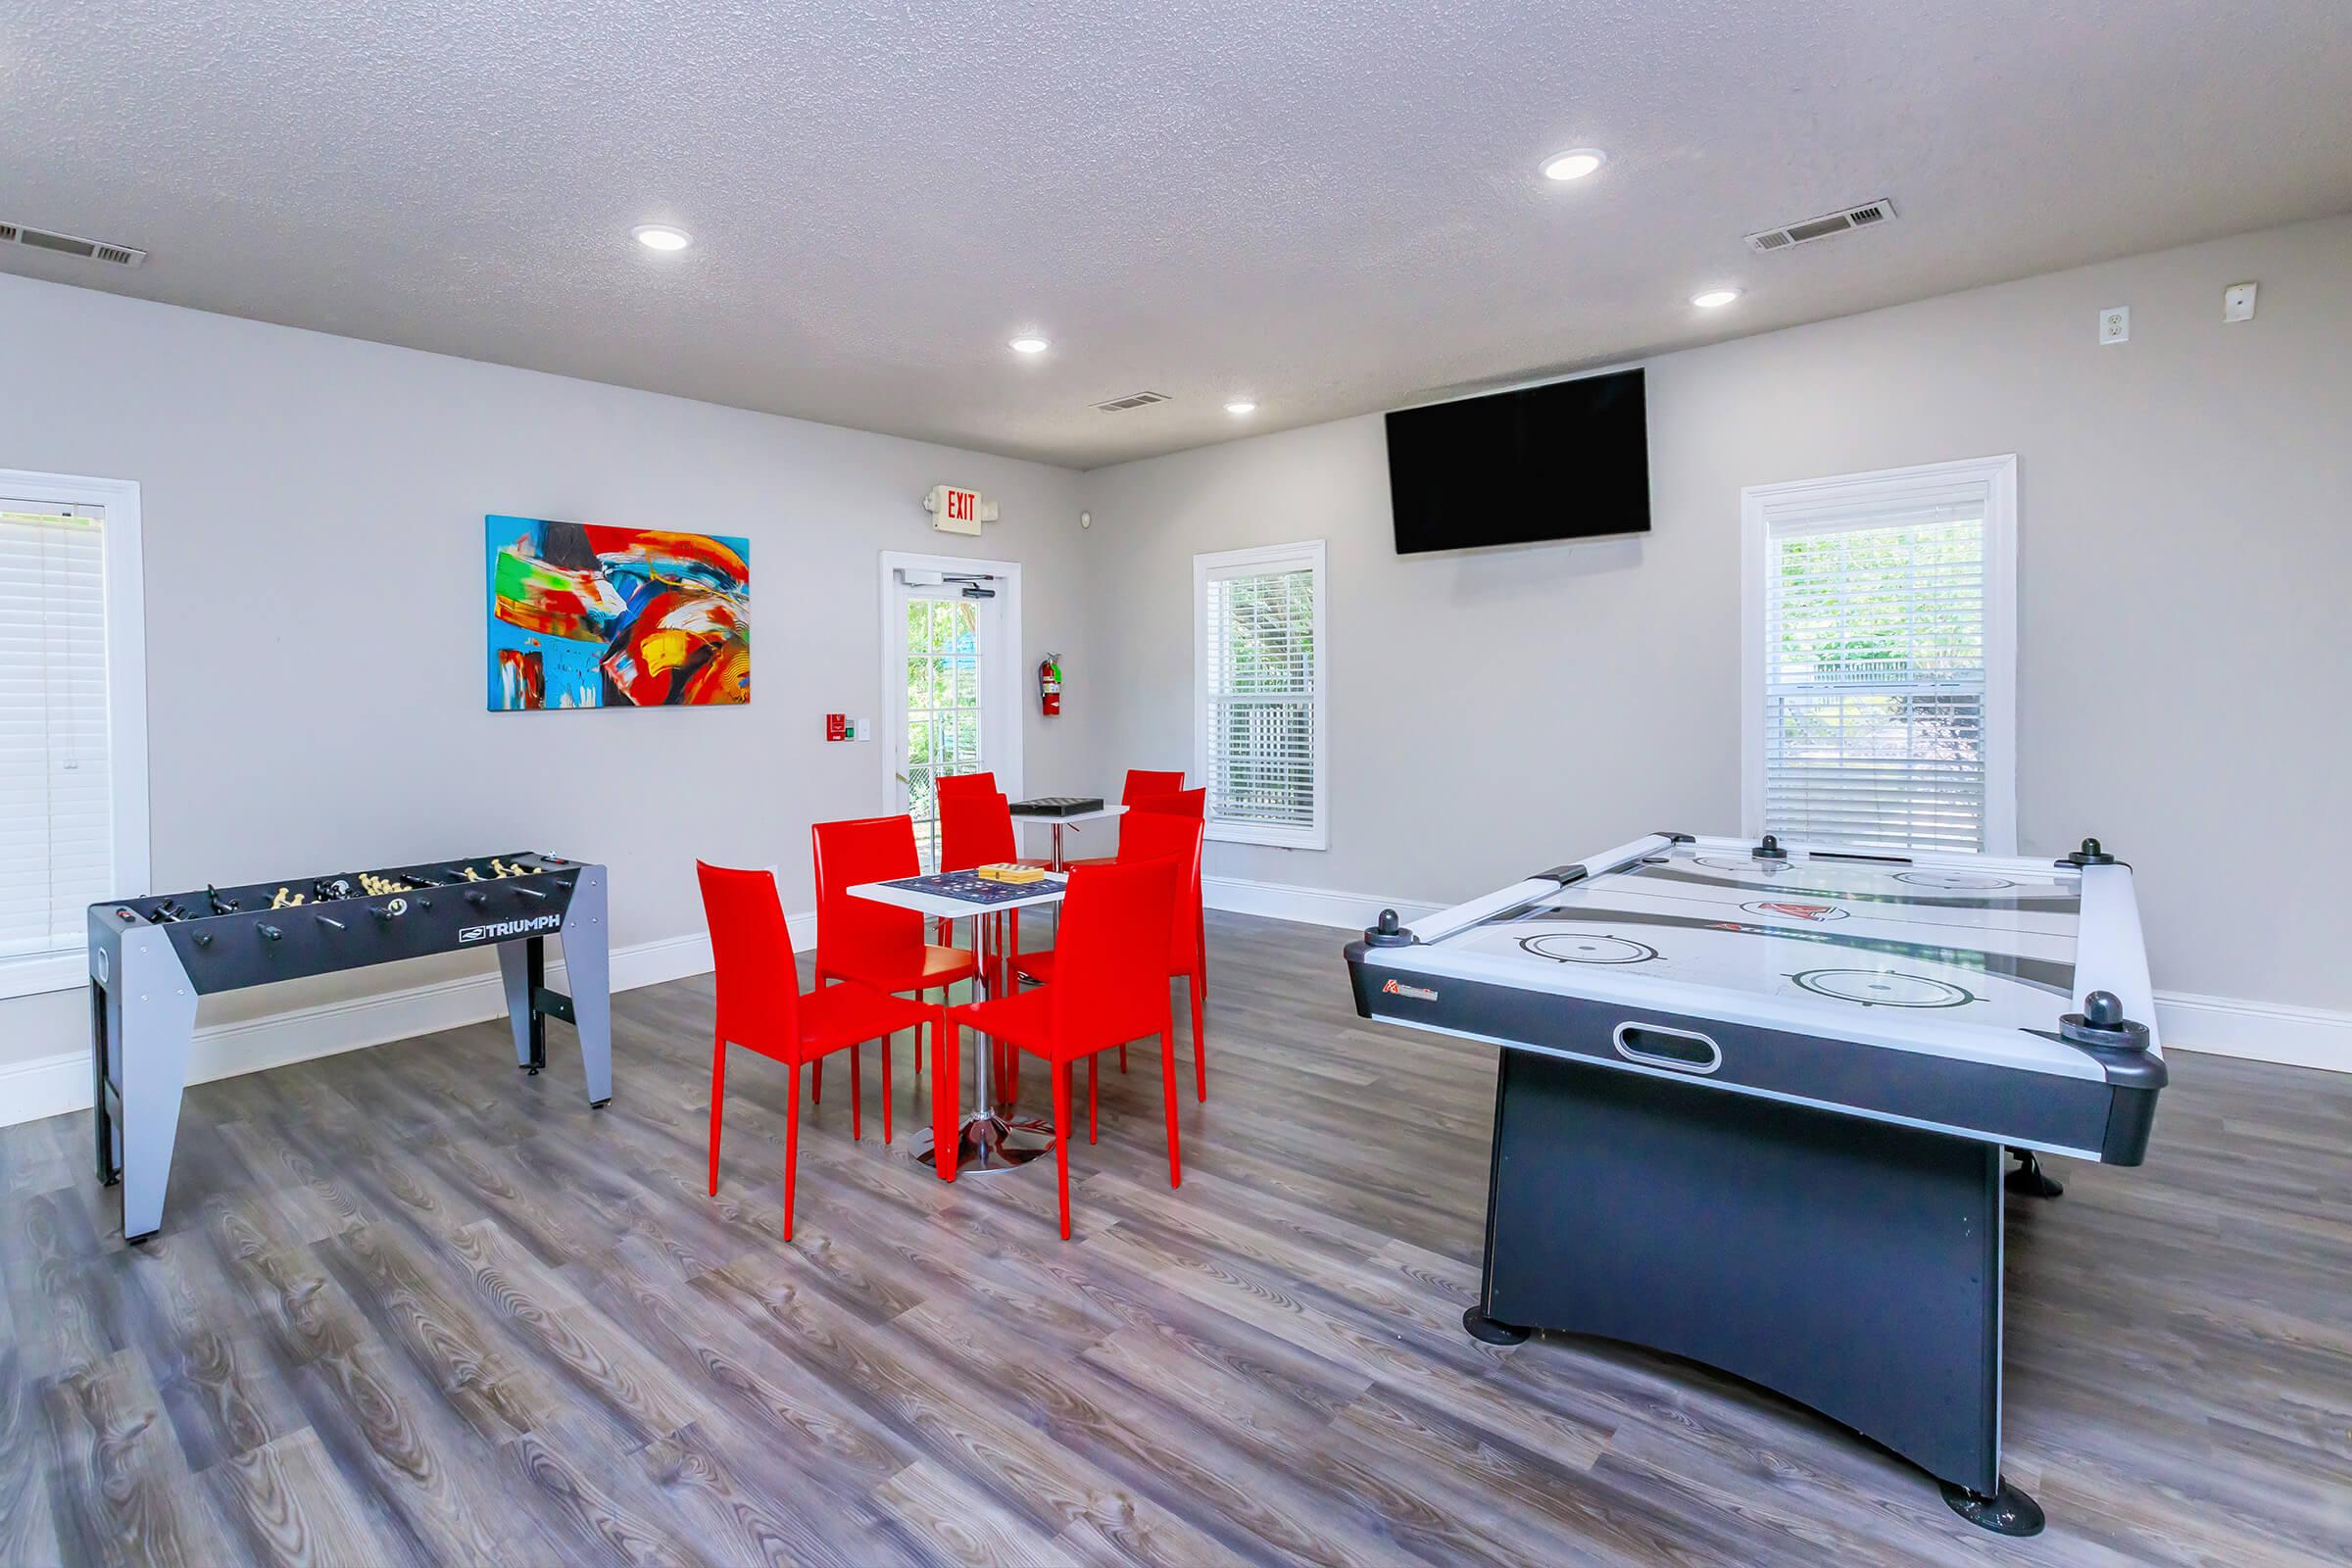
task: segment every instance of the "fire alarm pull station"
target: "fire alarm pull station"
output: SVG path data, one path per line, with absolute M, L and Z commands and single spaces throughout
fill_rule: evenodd
M 999 520 L 998 505 L 982 498 L 977 491 L 943 484 L 935 486 L 924 501 L 925 510 L 933 514 L 934 526 L 937 531 L 975 537 L 980 536 L 982 523 Z

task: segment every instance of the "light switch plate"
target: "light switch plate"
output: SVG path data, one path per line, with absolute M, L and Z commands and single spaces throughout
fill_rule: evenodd
M 2252 319 L 2255 314 L 2257 283 L 2249 281 L 2231 285 L 2225 289 L 2224 322 L 2238 322 Z
M 2101 345 L 2110 345 L 2128 342 L 2130 334 L 2130 313 L 2128 307 L 2105 307 L 2099 314 L 2098 340 Z

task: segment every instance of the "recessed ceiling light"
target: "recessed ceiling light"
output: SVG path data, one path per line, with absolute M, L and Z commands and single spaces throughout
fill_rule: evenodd
M 1571 150 L 1555 156 L 1544 163 L 1542 172 L 1547 179 L 1564 182 L 1585 178 L 1597 171 L 1605 161 L 1605 155 L 1597 149 L 1581 148 Z
M 1732 304 L 1740 297 L 1740 290 L 1734 288 L 1718 288 L 1700 292 L 1692 296 L 1690 302 L 1693 306 L 1703 309 L 1718 309 Z
M 656 223 L 647 223 L 634 226 L 630 232 L 641 245 L 658 252 L 678 252 L 692 244 L 692 236 L 686 231 L 671 225 Z
M 1043 337 L 1031 334 L 1013 337 L 1007 345 L 1016 353 L 1032 356 L 1044 353 L 1050 346 L 1049 341 Z
M 1238 416 L 1247 416 L 1255 412 L 1258 406 L 1252 399 L 1236 399 L 1228 402 L 1223 406 L 1229 415 Z

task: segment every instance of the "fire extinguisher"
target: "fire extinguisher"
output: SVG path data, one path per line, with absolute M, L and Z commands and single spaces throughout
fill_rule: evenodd
M 1057 655 L 1049 654 L 1038 666 L 1038 676 L 1041 711 L 1045 716 L 1058 716 L 1061 704 L 1061 670 Z

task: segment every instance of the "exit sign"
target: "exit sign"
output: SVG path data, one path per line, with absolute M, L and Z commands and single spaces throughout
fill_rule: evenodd
M 924 506 L 933 515 L 935 529 L 942 532 L 978 537 L 983 522 L 997 520 L 997 506 L 987 502 L 975 491 L 943 484 L 935 487 L 925 499 Z

